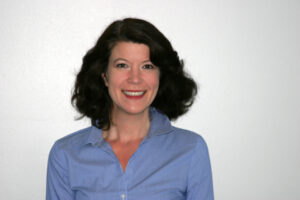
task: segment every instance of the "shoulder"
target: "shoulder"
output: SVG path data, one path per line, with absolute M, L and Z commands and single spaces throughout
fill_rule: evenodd
M 192 131 L 176 127 L 173 127 L 173 134 L 177 139 L 177 140 L 181 141 L 181 143 L 193 145 L 205 145 L 206 147 L 206 143 L 203 137 L 199 134 Z
M 174 135 L 176 135 L 178 143 L 179 144 L 183 147 L 190 150 L 191 160 L 191 165 L 189 166 L 196 166 L 201 167 L 196 169 L 198 169 L 203 168 L 201 169 L 207 168 L 206 170 L 210 169 L 210 166 L 209 151 L 206 143 L 202 136 L 194 132 L 187 130 L 179 128 L 174 127 Z
M 92 132 L 93 127 L 91 126 L 77 131 L 73 133 L 67 135 L 57 140 L 54 144 L 51 150 L 52 151 L 62 151 L 60 150 L 67 151 L 75 151 L 80 147 L 88 142 L 89 137 L 91 130 Z
M 161 145 L 167 146 L 171 146 L 176 148 L 193 150 L 198 151 L 207 151 L 207 146 L 205 141 L 203 137 L 199 134 L 192 131 L 172 126 L 172 131 L 166 134 L 162 135 L 161 140 L 162 141 L 158 143 Z

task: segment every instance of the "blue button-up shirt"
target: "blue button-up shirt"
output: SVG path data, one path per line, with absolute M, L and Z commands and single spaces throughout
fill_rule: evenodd
M 202 137 L 192 132 L 171 126 L 170 122 L 166 116 L 151 108 L 150 112 L 151 122 L 150 129 L 147 135 L 141 143 L 138 149 L 131 157 L 124 172 L 109 143 L 105 142 L 102 137 L 102 131 L 94 126 L 78 131 L 59 140 L 54 144 L 51 150 L 48 163 L 46 200 L 51 200 L 119 200 L 213 200 L 213 190 L 211 169 L 207 147 Z

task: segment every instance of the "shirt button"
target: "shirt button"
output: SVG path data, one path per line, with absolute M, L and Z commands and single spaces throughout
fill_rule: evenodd
M 121 198 L 124 199 L 125 199 L 126 195 L 125 194 L 121 194 Z

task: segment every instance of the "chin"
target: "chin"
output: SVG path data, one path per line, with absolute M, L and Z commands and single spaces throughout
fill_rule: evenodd
M 147 108 L 134 108 L 128 109 L 127 113 L 135 115 L 140 114 L 141 114 L 148 111 L 149 109 L 149 107 L 145 107 Z
M 141 114 L 148 111 L 149 110 L 149 106 L 145 107 L 146 106 L 138 106 L 134 105 L 136 106 L 124 106 L 122 109 L 121 107 L 117 108 L 117 110 L 125 112 L 128 114 L 132 115 L 136 115 Z

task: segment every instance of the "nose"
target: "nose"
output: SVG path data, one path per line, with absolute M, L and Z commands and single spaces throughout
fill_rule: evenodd
M 128 81 L 131 83 L 136 83 L 134 84 L 140 83 L 142 79 L 141 74 L 141 72 L 139 68 L 137 67 L 132 67 L 129 72 Z

